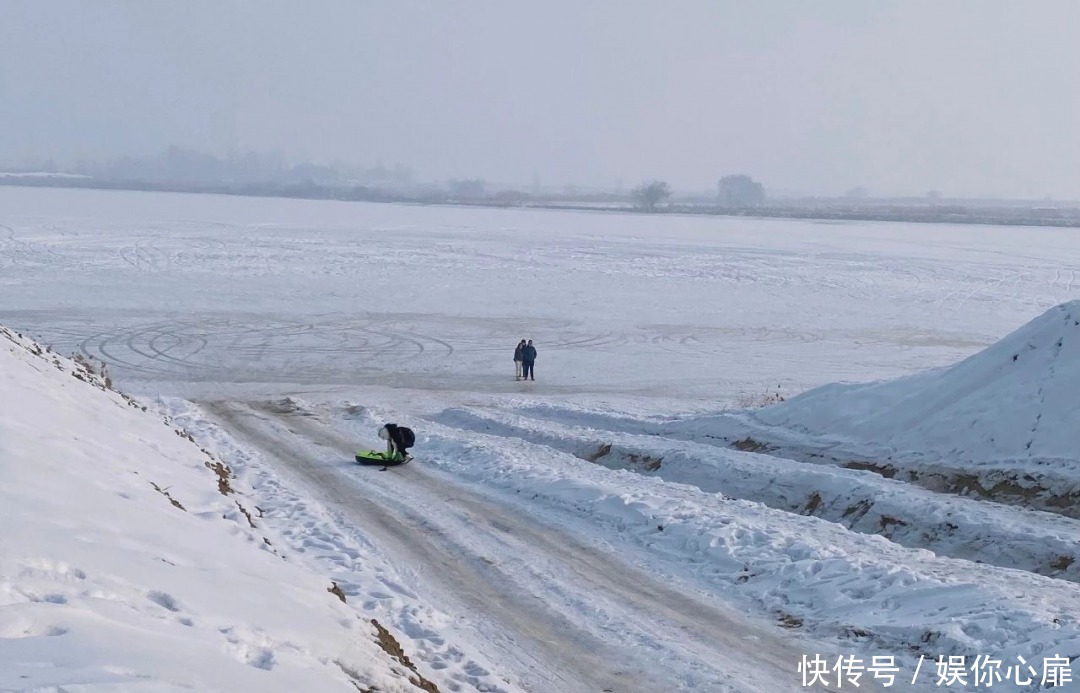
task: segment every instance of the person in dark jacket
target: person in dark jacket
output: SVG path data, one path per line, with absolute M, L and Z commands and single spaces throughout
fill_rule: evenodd
M 532 340 L 528 340 L 526 345 L 522 350 L 522 379 L 535 380 L 534 373 L 534 363 L 537 357 L 537 350 L 533 345 Z
M 519 381 L 521 380 L 522 374 L 523 350 L 526 345 L 526 339 L 521 339 L 517 346 L 514 353 L 515 373 L 515 379 Z
M 411 446 L 415 439 L 414 435 L 411 430 L 393 423 L 386 423 L 378 432 L 379 437 L 387 441 L 387 459 L 398 459 L 403 460 L 408 459 L 408 454 L 407 449 Z

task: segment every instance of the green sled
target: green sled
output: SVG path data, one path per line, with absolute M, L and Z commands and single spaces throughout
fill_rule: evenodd
M 397 454 L 389 455 L 384 451 L 368 450 L 361 450 L 354 455 L 357 463 L 364 465 L 373 465 L 386 466 L 403 464 L 409 461 L 411 457 L 403 457 Z

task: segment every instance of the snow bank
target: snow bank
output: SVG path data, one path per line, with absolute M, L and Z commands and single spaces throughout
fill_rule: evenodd
M 1080 300 L 1053 308 L 995 344 L 956 365 L 887 382 L 856 385 L 831 385 L 818 388 L 777 406 L 761 410 L 754 417 L 764 423 L 876 443 L 899 452 L 945 455 L 952 459 L 979 464 L 985 461 L 1052 462 L 1067 464 L 1074 471 L 1080 470 L 1076 453 L 1076 432 L 1080 427 L 1077 385 L 1080 380 Z
M 901 547 L 880 536 L 855 533 L 840 524 L 731 499 L 691 486 L 624 470 L 608 470 L 561 450 L 514 436 L 481 433 L 450 412 L 434 420 L 416 448 L 424 464 L 433 465 L 458 478 L 504 492 L 519 502 L 549 506 L 580 519 L 582 531 L 621 547 L 645 550 L 664 571 L 704 584 L 725 601 L 744 604 L 822 642 L 831 641 L 842 651 L 897 655 L 911 671 L 918 656 L 997 656 L 1013 662 L 1058 654 L 1071 657 L 1080 651 L 1080 585 L 1005 568 L 938 556 L 926 550 Z
M 515 438 L 559 450 L 612 469 L 624 469 L 740 499 L 755 501 L 777 509 L 824 518 L 861 533 L 881 535 L 904 546 L 930 549 L 939 554 L 1028 571 L 1079 582 L 1080 522 L 1057 515 L 930 491 L 865 471 L 802 463 L 777 457 L 676 440 L 662 436 L 637 434 L 569 423 L 552 423 L 513 411 L 455 407 L 431 418 L 439 423 L 488 435 Z M 583 412 L 584 420 L 597 421 Z
M 765 453 L 778 457 L 866 470 L 940 492 L 970 496 L 1080 518 L 1080 460 L 1075 445 L 1080 419 L 1075 383 L 1080 382 L 1080 300 L 1059 305 L 984 350 L 952 366 L 931 370 L 894 380 L 859 384 L 834 384 L 816 388 L 780 404 L 757 410 L 718 413 L 663 421 L 635 421 L 626 417 L 593 415 L 593 422 L 613 430 L 652 434 Z M 566 415 L 554 409 L 534 412 L 536 416 L 564 419 Z
M 328 591 L 331 581 L 288 561 L 257 528 L 257 508 L 234 489 L 227 470 L 171 426 L 129 398 L 112 391 L 86 367 L 42 350 L 39 346 L 0 327 L 0 503 L 4 529 L 0 536 L 0 690 L 33 690 L 78 686 L 80 690 L 137 690 L 352 691 L 374 687 L 386 691 L 416 690 L 405 671 L 378 647 L 376 630 Z

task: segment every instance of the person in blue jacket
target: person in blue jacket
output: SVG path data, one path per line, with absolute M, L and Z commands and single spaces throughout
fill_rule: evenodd
M 535 380 L 534 373 L 534 363 L 537 357 L 537 351 L 533 344 L 532 340 L 528 340 L 522 351 L 522 379 Z

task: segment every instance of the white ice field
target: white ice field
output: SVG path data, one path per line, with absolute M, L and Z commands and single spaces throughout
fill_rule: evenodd
M 799 690 L 806 676 L 801 656 L 895 657 L 896 684 L 864 670 L 861 689 L 974 690 L 981 656 L 1002 660 L 996 690 L 1041 690 L 1054 657 L 1080 656 L 1080 511 L 1080 446 L 1074 446 L 1080 408 L 1067 396 L 1080 368 L 1080 306 L 1059 305 L 1080 297 L 1080 232 L 1071 229 L 793 221 L 393 205 L 0 187 L 0 323 L 54 349 L 106 361 L 115 385 L 168 414 L 231 467 L 248 503 L 264 510 L 257 527 L 290 562 L 339 584 L 356 614 L 389 627 L 422 675 L 445 690 L 532 691 Z M 31 557 L 26 540 L 0 544 L 0 690 L 37 690 L 3 676 L 21 661 L 3 647 L 20 627 L 41 645 L 19 647 L 70 672 L 69 690 L 175 690 L 194 683 L 176 666 L 144 652 L 94 679 L 62 642 L 86 631 L 62 620 L 98 608 L 93 598 L 68 595 L 48 613 L 12 611 L 4 594 L 46 593 L 40 564 L 87 572 L 67 538 Z M 222 675 L 286 691 L 297 675 L 283 663 L 317 659 L 327 626 L 316 615 L 312 643 L 274 640 L 275 624 L 230 625 L 244 635 L 243 675 L 222 665 Z M 384 473 L 350 464 L 351 450 L 375 444 L 378 424 L 391 419 L 417 430 L 416 463 Z M 10 449 L 4 441 L 30 425 L 17 403 L 25 378 L 8 379 L 0 410 L 0 468 L 18 463 L 24 480 L 45 448 Z M 741 413 L 736 405 L 778 388 L 786 398 L 827 383 L 892 379 L 954 364 L 1023 329 L 966 365 L 872 388 L 829 388 L 771 409 Z M 520 338 L 533 338 L 539 352 L 536 382 L 515 382 L 510 354 Z M 178 580 L 167 593 L 172 604 L 213 604 L 207 583 Z M 967 677 L 939 687 L 936 660 L 962 656 Z M 204 638 L 173 656 L 201 658 L 214 641 Z M 24 514 L 36 505 L 16 487 L 6 489 Z M 80 504 L 87 523 L 110 508 Z M 123 573 L 131 561 L 129 545 L 114 567 Z M 372 663 L 372 680 L 396 680 Z M 1029 685 L 1020 656 L 1037 671 Z M 96 461 L 111 470 L 108 449 Z
M 1079 293 L 1080 243 L 1074 230 L 874 223 L 838 223 L 430 207 L 112 192 L 4 188 L 0 190 L 0 320 L 29 329 L 61 349 L 79 349 L 117 364 L 114 372 L 127 384 L 140 380 L 209 384 L 269 382 L 291 386 L 384 384 L 422 389 L 517 393 L 509 355 L 519 338 L 533 338 L 539 348 L 537 394 L 663 397 L 706 405 L 778 385 L 788 394 L 829 382 L 889 377 L 954 362 Z

